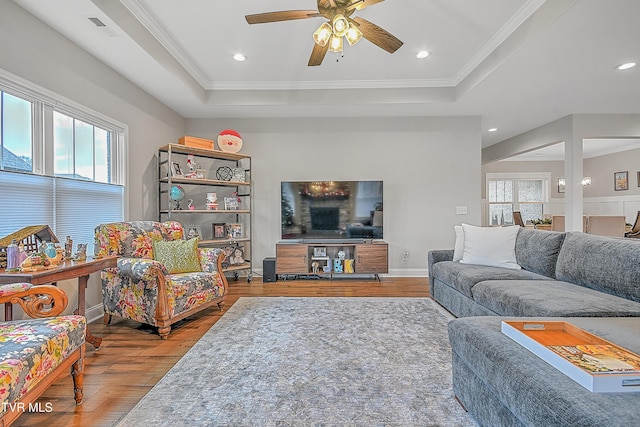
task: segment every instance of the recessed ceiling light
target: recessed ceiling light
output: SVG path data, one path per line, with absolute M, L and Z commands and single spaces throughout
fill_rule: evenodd
M 419 51 L 416 56 L 418 59 L 422 59 L 427 57 L 428 55 L 429 57 L 429 52 L 425 50 L 421 50 L 423 51 Z
M 245 61 L 246 59 L 246 58 L 243 54 L 239 53 L 235 53 L 237 54 L 234 54 L 233 59 L 239 62 Z
M 495 132 L 499 129 L 495 128 L 492 128 L 488 129 L 488 132 Z
M 632 68 L 636 66 L 636 63 L 634 62 L 630 62 L 619 65 L 617 68 L 619 70 L 624 70 Z

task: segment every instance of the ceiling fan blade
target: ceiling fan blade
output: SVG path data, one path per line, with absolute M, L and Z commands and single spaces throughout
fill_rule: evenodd
M 318 10 L 290 10 L 288 11 L 280 11 L 263 13 L 248 15 L 245 16 L 246 20 L 249 24 L 254 24 L 275 22 L 311 18 L 309 17 L 319 16 Z
M 374 5 L 381 2 L 386 0 L 354 0 L 352 3 L 347 6 L 347 10 L 360 10 L 372 5 Z
M 363 37 L 374 44 L 390 53 L 393 53 L 403 45 L 403 42 L 387 31 L 365 19 L 360 17 L 351 18 L 358 24 L 359 30 L 363 33 Z
M 315 43 L 314 42 L 314 47 L 309 60 L 308 66 L 316 66 L 321 65 L 326 54 L 329 48 L 329 42 L 323 47 Z

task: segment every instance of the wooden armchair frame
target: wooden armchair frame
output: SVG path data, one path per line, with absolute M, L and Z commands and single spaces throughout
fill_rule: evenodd
M 21 305 L 26 314 L 33 318 L 44 318 L 57 316 L 64 311 L 68 303 L 67 295 L 63 290 L 52 285 L 37 285 L 28 289 L 0 296 L 0 304 L 8 303 Z M 49 374 L 41 379 L 36 386 L 26 393 L 19 401 L 27 406 L 37 400 L 49 386 L 63 376 L 71 369 L 74 388 L 74 398 L 77 404 L 81 404 L 83 400 L 83 385 L 85 344 L 83 344 L 66 357 L 64 361 Z M 0 418 L 0 426 L 9 426 L 21 415 L 23 411 L 12 411 L 7 408 Z

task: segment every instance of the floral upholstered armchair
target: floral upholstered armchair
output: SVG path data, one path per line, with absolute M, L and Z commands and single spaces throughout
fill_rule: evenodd
M 67 306 L 68 300 L 63 290 L 51 285 L 43 285 L 35 286 L 29 283 L 0 284 L 0 304 L 19 304 L 27 315 L 33 319 L 4 321 L 0 323 L 0 426 L 9 426 L 41 396 L 47 387 L 72 371 L 74 397 L 77 404 L 83 403 L 83 369 L 85 350 L 86 320 L 84 316 L 74 315 L 60 315 Z
M 218 248 L 199 248 L 197 239 L 183 240 L 184 230 L 179 222 L 134 221 L 98 225 L 95 230 L 96 244 L 100 246 L 97 256 L 118 256 L 117 267 L 104 269 L 101 274 L 105 316 L 104 323 L 108 326 L 113 315 L 156 326 L 161 339 L 167 339 L 172 324 L 203 309 L 216 305 L 222 310 L 228 284 L 222 270 L 223 251 Z

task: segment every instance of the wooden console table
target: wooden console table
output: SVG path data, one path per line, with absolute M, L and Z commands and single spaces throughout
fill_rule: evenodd
M 4 269 L 0 269 L 0 284 L 8 284 L 22 282 L 32 283 L 33 285 L 54 284 L 60 281 L 78 278 L 78 306 L 73 314 L 86 316 L 86 303 L 85 299 L 87 284 L 90 274 L 97 272 L 105 268 L 111 267 L 115 267 L 117 263 L 117 256 L 95 259 L 89 258 L 83 261 L 75 261 L 71 260 L 65 261 L 55 268 L 30 272 L 7 273 Z M 86 341 L 93 345 L 96 349 L 100 347 L 103 338 L 96 337 L 91 334 L 88 327 L 87 332 Z M 12 320 L 12 304 L 5 304 L 5 320 Z

